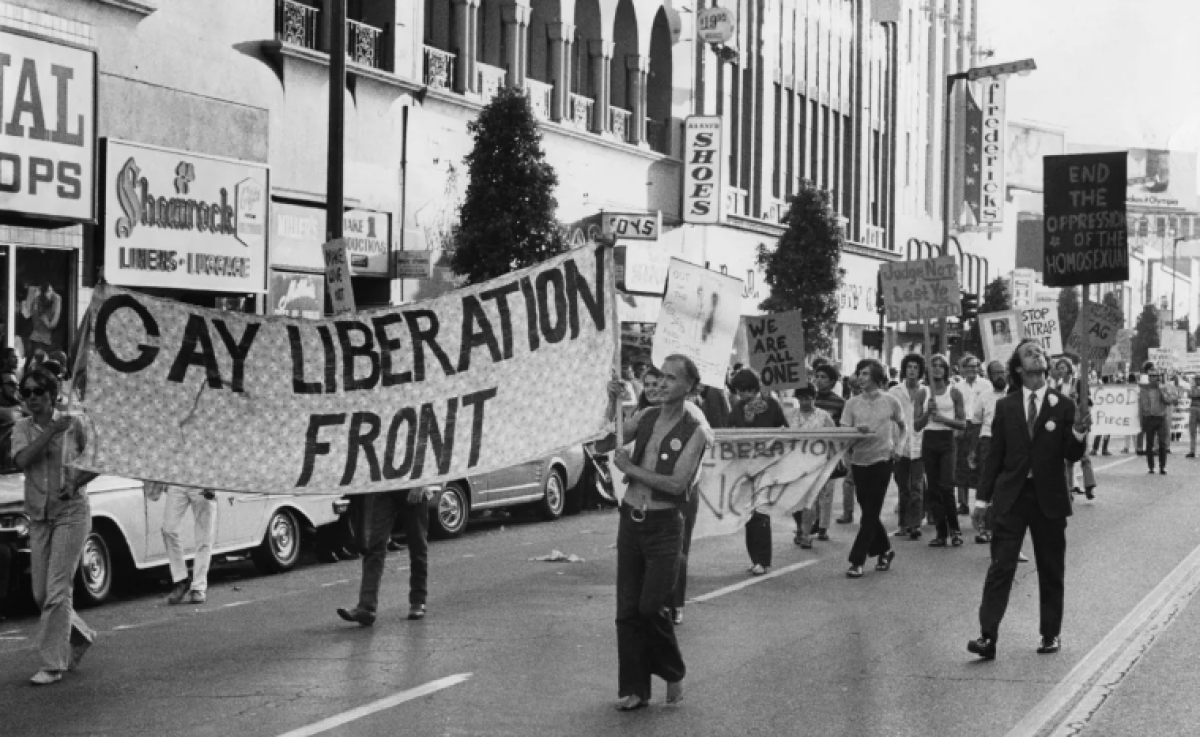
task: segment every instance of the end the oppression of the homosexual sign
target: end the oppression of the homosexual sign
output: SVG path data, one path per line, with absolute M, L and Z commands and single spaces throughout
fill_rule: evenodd
M 1127 152 L 1044 156 L 1044 284 L 1050 287 L 1067 287 L 1085 284 L 1126 281 L 1130 276 L 1126 219 Z

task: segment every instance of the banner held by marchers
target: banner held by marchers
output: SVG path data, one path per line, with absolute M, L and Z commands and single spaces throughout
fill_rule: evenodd
M 255 493 L 359 493 L 413 487 L 486 472 L 532 460 L 604 434 L 616 329 L 612 249 L 582 248 L 506 276 L 425 301 L 320 320 L 235 313 L 190 306 L 108 286 L 98 287 L 93 298 L 84 408 L 94 439 L 78 466 L 90 471 L 196 487 Z

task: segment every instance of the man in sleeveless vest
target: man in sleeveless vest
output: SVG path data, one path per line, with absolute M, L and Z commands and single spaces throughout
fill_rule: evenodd
M 682 682 L 686 672 L 669 611 L 672 602 L 684 526 L 684 507 L 712 433 L 700 412 L 684 400 L 699 386 L 699 371 L 686 356 L 674 355 L 663 361 L 657 392 L 660 406 L 648 408 L 624 423 L 623 439 L 634 442 L 633 454 L 622 448 L 614 452 L 614 465 L 626 475 L 627 489 L 621 502 L 617 546 L 617 613 L 616 618 L 619 668 L 618 709 L 626 712 L 649 705 L 652 674 L 667 681 L 667 704 L 679 703 L 684 695 Z M 598 452 L 610 451 L 616 445 L 611 436 L 595 444 Z M 620 382 L 609 385 L 610 397 L 619 398 Z

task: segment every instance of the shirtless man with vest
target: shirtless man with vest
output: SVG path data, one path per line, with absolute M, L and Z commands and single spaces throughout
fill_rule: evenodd
M 664 360 L 657 390 L 658 406 L 645 409 L 623 424 L 623 439 L 634 444 L 633 453 L 621 447 L 614 452 L 614 466 L 626 475 L 627 489 L 621 504 L 617 545 L 617 632 L 619 668 L 618 709 L 628 712 L 649 705 L 652 674 L 667 681 L 667 704 L 682 701 L 685 669 L 670 614 L 684 525 L 684 507 L 712 433 L 701 412 L 685 399 L 697 390 L 700 377 L 694 362 L 678 354 Z M 611 436 L 595 444 L 598 452 L 612 450 L 616 443 Z M 622 385 L 617 381 L 609 386 L 610 397 L 618 400 Z

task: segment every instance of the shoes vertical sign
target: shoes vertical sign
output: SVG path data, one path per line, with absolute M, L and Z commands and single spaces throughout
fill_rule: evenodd
M 323 244 L 323 250 L 327 288 L 334 314 L 348 313 L 354 313 L 356 308 L 351 280 L 351 274 L 346 245 L 344 239 L 338 238 Z
M 1081 314 L 1089 314 L 1089 285 L 1126 281 L 1129 277 L 1129 257 L 1126 218 L 1127 152 L 1098 153 L 1046 156 L 1043 160 L 1044 198 L 1044 284 L 1051 287 L 1083 286 Z M 1089 349 L 1081 357 L 1080 377 L 1082 384 L 1080 397 L 1088 397 Z M 1091 346 L 1093 336 L 1089 335 L 1084 339 Z M 1060 326 L 1066 331 L 1075 326 Z

